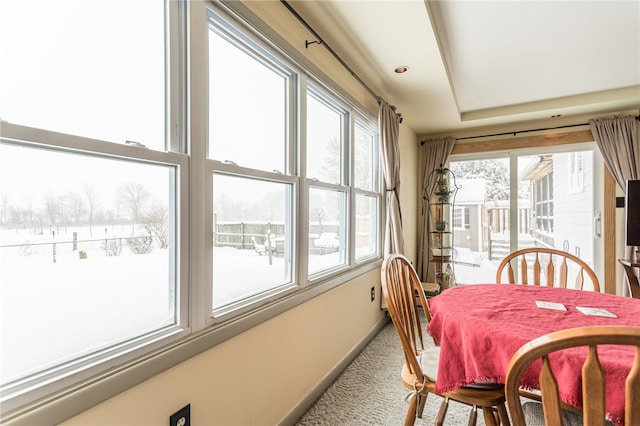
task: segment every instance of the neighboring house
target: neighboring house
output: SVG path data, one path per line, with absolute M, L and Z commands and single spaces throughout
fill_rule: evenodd
M 482 209 L 484 202 L 485 187 L 486 185 L 485 179 L 457 179 L 456 182 L 459 187 L 455 197 L 453 211 L 452 210 L 451 228 L 454 233 L 454 246 L 467 248 L 475 252 L 483 252 L 483 246 Z
M 529 181 L 531 193 L 531 233 L 538 245 L 542 244 L 572 253 L 593 264 L 593 237 L 582 230 L 594 228 L 593 183 L 593 151 L 576 151 L 575 152 L 552 154 L 541 156 L 527 167 L 520 175 L 520 181 Z

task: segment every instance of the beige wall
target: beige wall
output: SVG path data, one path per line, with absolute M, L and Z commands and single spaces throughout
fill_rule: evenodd
M 314 392 L 314 388 L 385 320 L 385 314 L 380 308 L 380 269 L 377 268 L 214 347 L 127 390 L 62 423 L 66 426 L 78 425 L 111 426 L 166 425 L 171 414 L 188 403 L 191 403 L 191 420 L 193 425 L 273 425 L 278 423 Z M 400 133 L 401 155 L 401 195 L 406 253 L 414 261 L 416 252 L 417 172 L 417 139 L 411 129 L 401 125 Z M 299 51 L 347 90 L 373 114 L 377 117 L 377 102 L 321 47 L 306 50 L 303 43 Z M 299 47 L 300 41 L 310 37 L 303 28 L 278 1 L 246 3 L 249 7 L 279 33 Z M 370 302 L 370 286 L 376 287 L 376 301 Z
M 379 270 L 374 270 L 223 343 L 122 393 L 63 423 L 67 426 L 77 425 L 112 426 L 166 425 L 171 414 L 186 404 L 191 403 L 191 420 L 193 425 L 275 425 L 308 394 L 317 383 L 374 328 L 383 317 L 378 301 L 370 302 L 369 289 L 375 282 L 379 296 Z

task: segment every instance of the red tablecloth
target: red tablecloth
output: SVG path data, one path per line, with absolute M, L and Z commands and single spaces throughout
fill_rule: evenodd
M 487 380 L 504 383 L 508 365 L 512 356 L 522 345 L 535 338 L 553 331 L 589 325 L 630 325 L 640 327 L 640 300 L 594 292 L 526 285 L 492 284 L 480 284 L 454 287 L 431 299 L 429 303 L 432 319 L 428 326 L 428 333 L 440 342 L 441 348 L 436 390 L 441 393 L 478 381 Z M 599 350 L 600 360 L 606 373 L 606 409 L 610 421 L 622 425 L 624 417 L 624 381 L 632 365 L 634 354 L 632 347 L 618 347 L 610 346 Z M 587 350 L 573 349 L 562 356 L 565 367 L 558 377 L 561 396 L 564 401 L 575 406 L 581 407 L 581 392 L 580 371 Z M 618 318 L 606 318 L 586 315 L 577 310 L 575 306 L 603 308 L 615 314 Z M 538 372 L 528 369 L 523 376 L 523 386 L 534 389 L 538 387 Z M 561 311 L 538 308 L 535 301 L 562 303 L 568 310 Z

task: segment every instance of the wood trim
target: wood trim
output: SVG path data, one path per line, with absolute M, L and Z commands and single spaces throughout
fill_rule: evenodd
M 484 152 L 510 150 L 534 147 L 540 147 L 561 145 L 577 143 L 593 142 L 594 138 L 591 130 L 581 130 L 583 131 L 561 132 L 551 133 L 520 137 L 467 142 L 457 142 L 453 148 L 452 155 L 463 154 L 468 154 Z
M 616 272 L 617 268 L 615 250 L 616 229 L 615 216 L 615 202 L 617 183 L 607 167 L 604 164 L 604 191 L 603 210 L 604 222 L 603 226 L 604 250 L 604 293 L 617 294 L 617 285 Z

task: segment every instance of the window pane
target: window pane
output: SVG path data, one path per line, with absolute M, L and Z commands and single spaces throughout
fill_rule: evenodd
M 498 159 L 452 162 L 450 166 L 461 179 L 457 179 L 462 187 L 456 196 L 456 206 L 461 209 L 469 209 L 459 216 L 461 227 L 455 229 L 456 264 L 455 271 L 457 282 L 466 283 L 495 282 L 495 268 L 506 254 L 513 250 L 537 246 L 546 246 L 570 252 L 577 255 L 592 265 L 594 261 L 594 238 L 593 234 L 594 202 L 594 150 L 585 150 L 577 152 L 538 152 L 532 155 L 518 155 L 517 151 L 510 154 L 518 162 L 517 181 L 509 182 L 508 159 Z M 572 168 L 577 163 L 570 160 L 579 157 L 584 173 L 583 190 L 576 191 L 572 184 Z M 509 185 L 517 185 L 517 200 L 509 199 Z M 516 223 L 510 223 L 510 209 L 517 209 Z M 473 194 L 484 193 L 484 201 L 478 200 L 473 201 Z M 484 190 L 478 187 L 480 180 L 484 180 Z M 510 235 L 517 235 L 517 241 L 511 241 Z
M 218 29 L 212 27 L 209 34 L 209 157 L 221 161 L 232 161 L 239 165 L 269 171 L 277 170 L 286 174 L 286 154 L 287 104 L 288 86 L 290 77 L 282 71 L 270 66 L 234 43 Z
M 377 253 L 377 238 L 379 226 L 378 221 L 378 198 L 359 194 L 356 197 L 356 215 L 355 219 L 356 233 L 355 241 L 356 245 L 356 259 L 362 258 Z
M 343 114 L 317 98 L 311 91 L 307 97 L 307 177 L 330 183 L 342 183 L 342 175 L 341 171 L 343 162 L 342 156 L 343 148 L 342 144 L 343 126 Z
M 1 375 L 3 384 L 111 347 L 176 323 L 175 232 L 175 211 L 172 203 L 175 198 L 175 167 L 31 148 L 2 142 L 0 146 L 0 194 L 3 194 L 0 217 L 0 342 L 2 349 Z
M 361 126 L 356 124 L 354 132 L 354 151 L 355 155 L 354 174 L 354 186 L 357 188 L 372 191 L 374 190 L 374 180 L 375 164 L 374 153 L 376 149 L 374 145 L 376 141 L 375 137 L 372 133 L 368 132 Z
M 345 225 L 346 211 L 346 192 L 338 191 L 310 188 L 309 193 L 309 244 L 309 275 L 346 263 Z
M 509 158 L 491 158 L 489 159 L 451 162 L 449 166 L 456 176 L 456 183 L 459 187 L 455 197 L 455 205 L 452 211 L 451 223 L 454 240 L 454 270 L 456 283 L 465 284 L 495 282 L 496 269 L 502 259 L 510 250 L 509 217 L 510 212 L 509 197 L 510 186 L 509 179 Z
M 0 7 L 0 49 L 2 56 L 0 63 L 0 118 L 18 124 L 114 142 L 136 141 L 156 150 L 165 150 L 165 106 L 164 1 L 127 1 L 125 14 L 121 2 L 95 0 L 90 2 L 76 1 L 35 2 L 29 1 L 2 1 Z
M 452 219 L 452 225 L 454 229 L 459 229 L 463 227 L 462 216 L 462 209 L 458 207 L 453 208 Z
M 291 223 L 292 199 L 293 184 L 214 174 L 214 227 L 215 233 L 213 267 L 213 307 L 216 309 L 252 296 L 258 295 L 292 282 L 292 248 L 293 235 Z
M 593 219 L 595 215 L 594 208 L 594 150 L 550 153 L 519 157 L 521 192 L 535 193 L 539 196 L 532 200 L 536 208 L 519 218 L 523 232 L 528 232 L 528 240 L 521 239 L 519 248 L 526 248 L 528 243 L 567 251 L 580 257 L 592 266 L 594 262 L 594 252 Z M 572 182 L 572 159 L 578 159 L 581 171 L 584 175 L 581 179 L 581 187 L 578 192 Z M 519 211 L 528 206 L 529 199 L 521 199 Z

